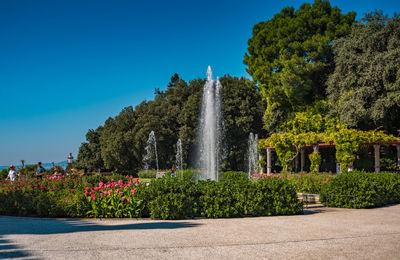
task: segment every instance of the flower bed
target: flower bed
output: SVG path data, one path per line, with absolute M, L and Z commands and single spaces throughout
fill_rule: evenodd
M 197 184 L 188 178 L 171 178 L 167 177 L 150 181 L 150 185 L 146 185 L 131 177 L 118 176 L 118 179 L 96 176 L 81 177 L 77 176 L 61 176 L 59 177 L 47 177 L 42 180 L 27 180 L 12 182 L 7 181 L 0 183 L 0 214 L 15 215 L 29 215 L 59 217 L 63 216 L 68 217 L 149 217 L 159 219 L 181 219 L 200 216 L 207 217 L 230 217 L 301 214 L 302 210 L 302 203 L 297 200 L 296 191 L 289 181 L 274 177 L 263 178 L 257 181 L 250 181 L 243 179 L 227 179 L 219 182 L 211 181 L 201 181 Z

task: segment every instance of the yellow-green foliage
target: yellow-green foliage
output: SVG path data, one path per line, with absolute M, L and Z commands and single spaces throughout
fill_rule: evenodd
M 319 152 L 314 152 L 310 154 L 309 157 L 311 163 L 310 170 L 312 172 L 318 172 L 319 167 L 321 164 L 321 156 Z
M 260 148 L 274 147 L 284 169 L 287 170 L 288 163 L 292 160 L 298 150 L 306 145 L 311 145 L 319 143 L 336 143 L 336 160 L 342 165 L 348 166 L 354 162 L 355 158 L 354 153 L 357 152 L 362 144 L 381 141 L 389 141 L 400 140 L 392 135 L 388 135 L 381 131 L 374 130 L 368 131 L 364 131 L 352 129 L 342 128 L 333 132 L 327 130 L 323 133 L 307 132 L 296 134 L 289 132 L 277 134 L 273 134 L 268 138 L 260 141 Z M 310 155 L 311 169 L 316 169 L 315 167 L 320 165 L 320 156 L 319 153 Z

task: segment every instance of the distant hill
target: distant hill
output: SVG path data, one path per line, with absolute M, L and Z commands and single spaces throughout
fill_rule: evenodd
M 57 162 L 59 163 L 54 163 L 55 166 L 60 166 L 65 169 L 68 163 L 66 159 L 65 161 Z M 51 163 L 42 163 L 42 165 L 45 169 L 49 169 L 53 167 L 53 164 Z M 8 169 L 9 165 L 7 166 L 0 166 L 0 171 L 4 169 Z M 23 166 L 21 165 L 14 165 L 18 168 L 20 168 Z

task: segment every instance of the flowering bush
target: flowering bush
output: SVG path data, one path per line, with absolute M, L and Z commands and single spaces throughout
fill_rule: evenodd
M 97 187 L 85 187 L 85 191 L 84 193 L 92 208 L 87 212 L 87 216 L 92 217 L 99 217 L 103 218 L 112 217 L 137 217 L 144 207 L 142 200 L 138 199 L 135 194 L 140 186 L 141 185 L 137 177 L 134 181 L 132 176 L 130 176 L 128 181 L 115 181 L 112 179 L 106 183 L 100 181 Z
M 301 172 L 303 173 L 287 174 L 282 174 L 282 176 L 290 181 L 295 187 L 297 192 L 305 193 L 320 194 L 321 190 L 321 188 L 334 178 L 337 176 L 329 173 L 309 173 Z

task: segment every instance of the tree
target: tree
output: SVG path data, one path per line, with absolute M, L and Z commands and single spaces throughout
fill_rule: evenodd
M 101 157 L 100 141 L 100 137 L 103 127 L 101 126 L 95 130 L 89 129 L 86 135 L 86 142 L 82 143 L 79 149 L 77 160 L 75 164 L 76 167 L 81 168 L 88 170 L 97 170 L 104 167 L 104 163 Z
M 228 75 L 221 78 L 220 81 L 223 87 L 222 92 L 223 125 L 225 130 L 226 140 L 226 159 L 224 167 L 225 170 L 243 170 L 247 171 L 245 163 L 245 158 L 248 147 L 248 137 L 251 132 L 260 136 L 263 134 L 262 129 L 262 116 L 265 110 L 265 106 L 263 102 L 260 94 L 256 86 L 252 84 L 249 80 L 243 78 L 232 77 Z
M 317 0 L 312 5 L 305 3 L 296 12 L 293 7 L 284 8 L 270 20 L 256 24 L 253 29 L 253 35 L 248 42 L 248 53 L 245 54 L 244 63 L 248 66 L 247 71 L 258 85 L 267 104 L 266 110 L 264 115 L 265 127 L 268 131 L 273 132 L 279 131 L 289 115 L 294 112 L 303 110 L 317 100 L 325 98 L 325 80 L 334 67 L 332 45 L 334 39 L 348 35 L 356 13 L 341 14 L 341 10 L 336 7 L 331 7 L 329 1 Z
M 328 81 L 328 89 L 329 99 L 334 105 L 334 112 L 347 126 L 365 130 L 374 129 L 381 126 L 388 132 L 395 133 L 395 130 L 400 128 L 400 18 L 396 15 L 390 19 L 381 12 L 377 11 L 366 15 L 362 22 L 358 22 L 353 25 L 350 37 L 338 39 L 333 46 L 336 54 L 335 63 L 335 69 Z
M 90 169 L 104 168 L 112 171 L 116 166 L 119 170 L 131 172 L 143 168 L 142 159 L 145 153 L 146 142 L 151 131 L 155 132 L 160 169 L 170 168 L 175 163 L 176 145 L 178 138 L 182 140 L 184 162 L 185 166 L 195 166 L 196 159 L 193 155 L 197 142 L 197 135 L 201 102 L 203 87 L 205 83 L 205 79 L 197 79 L 187 82 L 179 78 L 179 74 L 174 74 L 165 91 L 155 89 L 155 100 L 145 101 L 135 107 L 126 107 L 114 118 L 108 118 L 103 125 L 95 131 L 89 130 L 86 137 L 87 141 L 80 146 L 76 167 Z M 225 163 L 225 168 L 234 170 L 243 169 L 243 162 L 247 148 L 247 139 L 250 132 L 260 133 L 262 128 L 262 114 L 265 109 L 257 87 L 244 78 L 225 76 L 221 78 L 223 102 L 224 125 L 228 135 L 227 146 L 228 157 Z

